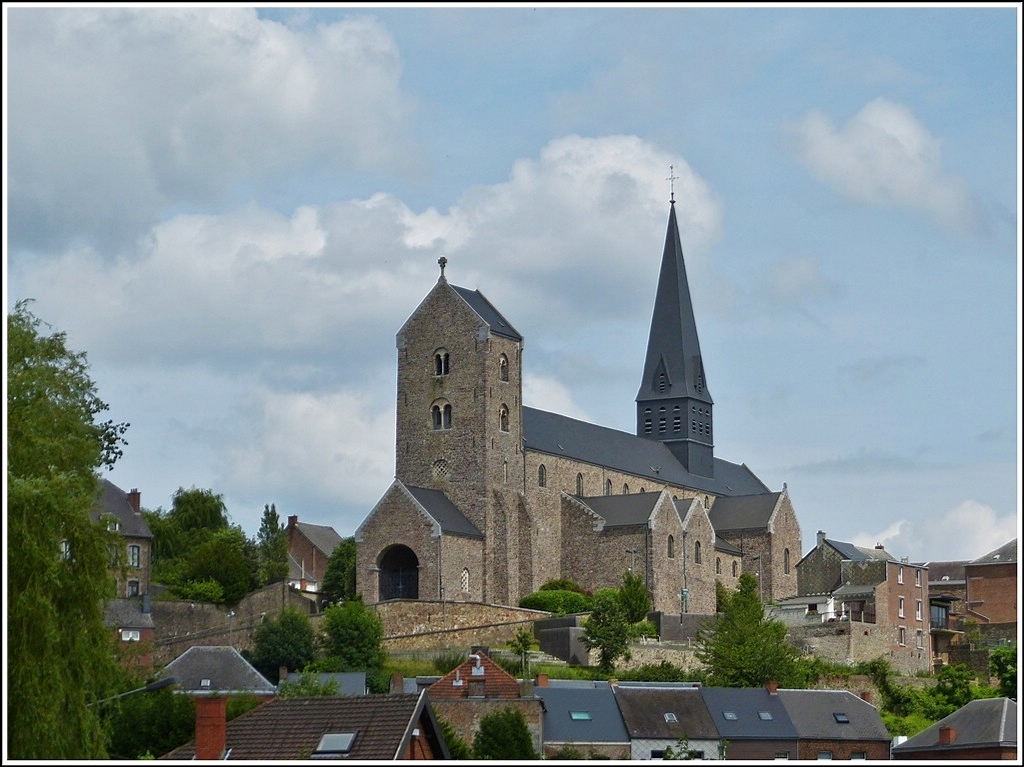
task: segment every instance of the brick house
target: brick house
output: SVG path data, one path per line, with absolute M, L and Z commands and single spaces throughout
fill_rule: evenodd
M 139 598 L 122 598 L 110 600 L 104 605 L 104 625 L 111 630 L 117 649 L 118 658 L 122 666 L 147 672 L 152 670 L 154 665 L 155 627 L 149 595 Z
M 927 566 L 910 564 L 907 559 L 897 560 L 880 545 L 870 549 L 828 539 L 824 531 L 818 531 L 816 546 L 797 563 L 798 595 L 779 604 L 779 615 L 786 614 L 789 607 L 806 608 L 802 626 L 791 617 L 787 621 L 791 628 L 791 635 L 801 640 L 808 649 L 836 662 L 862 661 L 885 655 L 896 669 L 908 674 L 931 669 L 930 609 Z M 811 599 L 815 605 L 830 604 L 831 616 L 811 614 Z
M 760 568 L 765 601 L 795 595 L 798 586 L 792 564 L 800 549 L 802 534 L 786 489 L 773 493 L 747 466 L 714 456 L 712 411 L 673 204 L 670 211 L 645 363 L 635 404 L 637 417 L 635 435 L 524 406 L 522 395 L 524 338 L 480 291 L 454 286 L 445 278 L 446 259 L 440 259 L 440 278 L 397 333 L 396 478 L 356 531 L 357 590 L 368 604 L 394 599 L 444 599 L 512 605 L 550 579 L 567 577 L 590 589 L 618 586 L 627 569 L 644 574 L 657 612 L 714 612 L 716 579 L 734 585 L 742 568 Z
M 965 564 L 964 571 L 966 584 L 964 617 L 982 624 L 1017 624 L 1017 606 L 1019 598 L 1017 539 L 1013 540 L 986 554 Z
M 300 522 L 297 515 L 289 515 L 286 531 L 288 543 L 289 565 L 288 583 L 303 592 L 318 592 L 327 568 L 329 558 L 343 539 L 332 527 Z
M 90 515 L 94 522 L 105 522 L 109 531 L 117 531 L 124 540 L 124 569 L 112 571 L 116 584 L 116 594 L 118 598 L 137 598 L 150 593 L 152 550 L 153 535 L 141 512 L 141 494 L 136 488 L 127 493 L 106 479 L 100 479 L 99 484 L 99 494 L 97 502 Z

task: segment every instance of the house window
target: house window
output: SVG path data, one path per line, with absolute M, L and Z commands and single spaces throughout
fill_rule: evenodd
M 590 711 L 570 711 L 570 717 L 572 721 L 590 721 L 592 718 Z
M 731 711 L 723 711 L 722 714 L 724 719 L 728 721 L 738 721 L 738 716 L 735 712 Z
M 789 751 L 777 751 L 774 755 L 774 759 L 779 760 L 789 760 Z
M 695 564 L 702 564 L 701 546 L 700 542 L 696 540 L 694 547 L 694 560 Z
M 629 487 L 627 483 L 624 483 L 622 493 L 625 494 L 629 494 Z
M 832 751 L 828 750 L 823 750 L 818 752 L 817 757 L 818 760 L 833 760 L 833 755 Z
M 583 493 L 583 475 L 578 472 L 576 480 L 576 494 L 582 497 Z
M 668 558 L 674 558 L 674 536 L 669 535 L 667 541 L 667 554 Z
M 915 586 L 920 587 L 922 580 L 922 571 L 919 569 L 915 569 Z
M 923 630 L 917 628 L 916 633 L 916 647 L 920 650 L 924 649 L 924 635 Z
M 140 641 L 141 638 L 139 630 L 134 630 L 122 629 L 120 633 L 121 633 L 121 640 L 125 642 Z
M 768 711 L 759 711 L 758 716 L 761 721 L 772 721 L 773 717 L 772 713 Z
M 855 751 L 850 754 L 850 760 L 866 760 L 867 758 L 866 752 L 862 751 Z
M 310 756 L 314 759 L 346 759 L 352 749 L 357 732 L 339 732 L 337 733 L 324 733 L 315 750 Z
M 906 628 L 901 626 L 898 630 L 898 642 L 899 646 L 906 646 Z
M 61 546 L 61 560 L 67 561 L 71 559 L 71 546 L 69 541 L 65 539 L 61 541 L 60 548 Z
M 664 719 L 666 723 L 672 723 L 678 721 L 676 714 L 672 712 L 665 712 L 664 715 Z
M 502 404 L 499 409 L 499 425 L 500 431 L 508 433 L 509 429 L 509 413 L 507 405 Z
M 119 522 L 116 520 L 109 520 L 107 524 L 107 528 L 108 532 L 117 532 L 119 529 Z
M 905 617 L 905 598 L 901 596 L 898 599 L 898 616 L 901 618 Z
M 132 579 L 134 580 L 128 580 L 127 584 L 126 597 L 135 597 L 139 596 L 140 590 L 140 581 Z
M 538 487 L 546 487 L 546 468 L 544 464 L 540 464 L 538 468 Z
M 436 351 L 434 355 L 434 372 L 435 376 L 441 376 L 449 374 L 449 353 L 442 349 Z
M 897 577 L 898 584 L 904 584 L 904 574 L 902 565 L 898 567 L 898 579 Z
M 499 379 L 506 382 L 509 380 L 508 373 L 508 358 L 502 353 L 499 358 Z
M 468 593 L 470 589 L 470 576 L 468 568 L 463 568 L 460 581 L 461 590 Z
M 738 564 L 735 560 L 732 563 L 732 577 L 737 577 L 738 569 Z
M 915 613 L 916 620 L 921 621 L 923 618 L 923 603 L 921 599 L 916 600 Z
M 605 495 L 609 497 L 612 493 L 612 480 L 608 479 L 605 484 Z
M 721 562 L 721 557 L 716 557 L 716 564 L 715 568 L 717 576 L 718 575 L 720 575 L 722 571 Z
M 784 551 L 784 574 L 790 574 L 790 552 L 787 547 Z
M 140 567 L 141 551 L 141 547 L 138 545 L 129 545 L 128 550 L 129 566 L 135 568 Z
M 848 716 L 845 712 L 833 712 L 833 716 L 836 722 L 842 724 L 849 724 L 850 720 Z

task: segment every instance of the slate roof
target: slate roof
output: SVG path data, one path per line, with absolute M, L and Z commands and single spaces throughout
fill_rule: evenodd
M 832 596 L 839 598 L 872 595 L 875 593 L 876 584 L 871 585 L 867 584 L 846 584 L 837 588 L 832 592 Z
M 981 565 L 992 565 L 1014 563 L 1018 561 L 1017 552 L 1017 539 L 1014 539 L 994 550 L 987 553 L 967 563 L 970 567 Z
M 595 743 L 628 744 L 630 739 L 618 707 L 613 689 L 607 681 L 582 682 L 575 684 L 560 684 L 558 680 L 550 680 L 547 686 L 535 686 L 534 692 L 544 703 L 543 728 L 545 743 L 559 744 L 566 743 Z M 586 712 L 588 719 L 578 718 L 574 719 L 571 712 Z
M 798 733 L 778 695 L 772 695 L 764 688 L 724 688 L 700 687 L 700 693 L 720 737 L 729 740 L 797 740 Z M 726 719 L 723 712 L 730 712 L 736 715 L 736 719 Z M 759 712 L 768 712 L 772 719 L 762 719 Z
M 277 688 L 248 662 L 233 646 L 196 646 L 191 647 L 164 667 L 161 676 L 173 676 L 178 678 L 178 691 L 193 694 L 209 694 L 215 692 L 230 694 L 246 693 L 268 695 L 276 694 Z M 203 680 L 209 680 L 209 684 L 204 687 Z
M 605 527 L 629 526 L 634 525 L 646 525 L 657 503 L 663 494 L 659 492 L 653 492 L 595 496 L 582 497 L 572 496 L 585 505 L 605 521 Z
M 504 317 L 479 290 L 472 290 L 452 285 L 452 289 L 469 304 L 473 310 L 489 327 L 493 334 L 509 338 L 516 341 L 522 341 L 522 337 Z
M 780 492 L 749 495 L 716 498 L 708 512 L 712 525 L 716 532 L 720 531 L 754 529 L 764 529 L 779 502 Z
M 337 690 L 336 695 L 360 696 L 368 694 L 366 678 L 366 672 L 336 672 L 328 673 L 315 673 L 316 681 L 322 685 L 332 681 L 336 684 Z M 300 683 L 304 675 L 302 672 L 290 672 L 284 681 L 291 683 Z
M 1018 712 L 1017 703 L 1009 698 L 975 699 L 899 745 L 892 747 L 892 753 L 911 754 L 920 751 L 939 751 L 950 752 L 950 758 L 955 758 L 955 751 L 985 747 L 1017 747 Z M 950 726 L 955 730 L 956 736 L 953 742 L 947 745 L 939 745 L 939 731 L 944 726 Z
M 475 697 L 479 697 L 480 692 L 472 682 L 483 681 L 482 696 L 487 698 L 516 699 L 521 697 L 519 682 L 490 658 L 486 653 L 478 652 L 478 658 L 469 657 L 464 661 L 427 688 L 431 698 L 436 700 Z
M 940 585 L 944 583 L 954 585 L 961 585 L 966 582 L 965 567 L 967 561 L 943 561 L 919 563 L 915 566 L 927 567 L 928 571 L 928 583 Z
M 426 719 L 432 732 L 421 733 L 421 737 L 438 737 L 439 728 L 425 693 L 414 695 L 374 695 L 359 697 L 336 696 L 274 699 L 228 722 L 226 744 L 228 760 L 291 760 L 309 758 L 326 733 L 356 733 L 348 759 L 357 760 L 392 761 L 403 754 L 421 720 Z M 195 745 L 193 741 L 160 758 L 182 760 L 194 758 Z M 449 759 L 446 744 L 442 750 L 440 758 Z
M 580 461 L 679 486 L 702 490 L 722 496 L 751 495 L 768 492 L 768 487 L 745 466 L 714 458 L 714 478 L 695 475 L 687 471 L 664 443 L 537 409 L 523 406 L 522 410 L 524 444 L 527 449 Z
M 891 737 L 885 726 L 877 709 L 850 691 L 842 690 L 779 689 L 776 694 L 782 702 L 800 738 L 807 739 L 849 741 L 875 741 L 890 742 Z M 841 722 L 836 719 L 836 713 L 846 714 L 849 722 Z
M 741 548 L 727 541 L 716 534 L 714 546 L 716 550 L 721 552 L 739 556 L 743 553 Z
M 883 549 L 869 548 L 856 546 L 851 543 L 837 541 L 830 539 L 825 539 L 825 543 L 832 547 L 841 554 L 844 560 L 855 561 L 867 561 L 871 560 L 896 561 L 893 556 Z
M 155 626 L 151 612 L 144 610 L 142 597 L 135 598 L 121 598 L 109 600 L 104 607 L 104 626 L 114 628 L 141 629 L 154 628 Z
M 719 739 L 718 730 L 698 687 L 667 686 L 646 684 L 633 686 L 622 683 L 615 689 L 615 697 L 627 730 L 631 738 L 656 739 L 678 739 L 686 737 L 692 740 Z M 666 720 L 666 714 L 674 714 L 675 721 Z
M 120 532 L 124 537 L 153 538 L 152 532 L 141 513 L 136 513 L 129 502 L 127 493 L 106 479 L 100 479 L 99 484 L 100 495 L 96 505 L 90 514 L 91 518 L 95 521 L 99 519 L 102 514 L 111 514 L 117 517 L 120 524 Z
M 329 556 L 341 542 L 342 538 L 332 527 L 301 522 L 297 521 L 295 526 L 310 542 L 314 546 L 328 556 Z
M 467 518 L 459 510 L 442 491 L 411 486 L 403 485 L 409 493 L 423 508 L 430 517 L 434 519 L 444 533 L 483 539 L 483 533 Z

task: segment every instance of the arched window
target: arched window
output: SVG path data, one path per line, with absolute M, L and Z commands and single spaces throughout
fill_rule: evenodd
M 790 552 L 787 547 L 784 551 L 784 573 L 789 575 L 790 571 Z
M 507 405 L 502 404 L 499 409 L 499 427 L 502 432 L 509 432 L 509 413 Z
M 629 494 L 629 488 L 628 483 L 624 483 L 622 493 L 625 494 Z
M 663 408 L 659 408 L 659 416 L 658 429 L 659 433 L 666 433 L 666 408 L 662 407 Z
M 434 368 L 435 376 L 441 376 L 449 374 L 449 355 L 447 351 L 443 349 L 438 349 L 434 355 Z
M 502 353 L 499 358 L 499 379 L 506 382 L 509 380 L 508 373 L 508 357 Z
M 612 482 L 609 478 L 605 484 L 605 495 L 612 495 Z
M 736 561 L 732 561 L 732 575 L 734 578 L 737 577 L 738 565 Z
M 544 464 L 540 464 L 538 468 L 538 487 L 546 487 L 546 468 Z
M 468 593 L 470 588 L 470 576 L 468 568 L 463 568 L 461 575 L 460 585 L 462 591 Z
M 673 408 L 673 432 L 681 432 L 681 410 L 678 405 Z
M 701 549 L 701 545 L 699 541 L 695 541 L 694 548 L 694 563 L 698 564 L 702 563 Z
M 669 535 L 667 541 L 667 554 L 668 558 L 674 558 L 675 554 L 674 549 L 674 536 Z
M 721 557 L 716 557 L 716 564 L 715 566 L 716 574 L 720 575 L 722 571 L 721 564 Z
M 442 401 L 439 401 L 432 405 L 431 410 L 432 429 L 437 430 L 446 430 L 451 428 L 452 424 L 452 408 L 450 404 Z
M 583 475 L 578 472 L 576 480 L 576 494 L 582 497 L 583 493 Z

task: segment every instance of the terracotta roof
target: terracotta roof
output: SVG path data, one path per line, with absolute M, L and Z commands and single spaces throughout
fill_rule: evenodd
M 227 760 L 290 760 L 309 759 L 326 733 L 355 733 L 347 758 L 351 760 L 394 760 L 403 754 L 416 728 L 426 725 L 420 737 L 437 737 L 436 721 L 425 694 L 415 695 L 328 696 L 301 698 L 276 698 L 228 722 L 226 732 Z M 164 755 L 161 759 L 185 760 L 194 758 L 195 745 L 193 741 Z
M 509 699 L 516 699 L 520 697 L 520 686 L 518 681 L 499 666 L 483 652 L 479 652 L 479 666 L 476 658 L 472 656 L 429 687 L 428 691 L 432 699 L 454 699 L 471 697 L 479 697 Z M 483 681 L 483 688 L 481 693 L 478 682 Z

